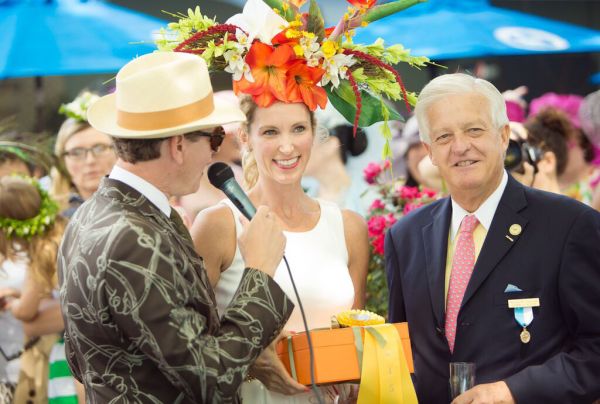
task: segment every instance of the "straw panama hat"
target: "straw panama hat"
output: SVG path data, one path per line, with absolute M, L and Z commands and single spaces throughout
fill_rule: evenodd
M 183 134 L 198 130 L 246 120 L 244 113 L 235 105 L 218 98 L 213 98 L 213 91 L 206 63 L 202 58 L 191 54 L 175 52 L 154 52 L 135 59 L 121 68 L 116 77 L 116 91 L 99 99 L 89 107 L 87 118 L 91 126 L 100 131 L 116 138 L 145 139 L 164 138 Z

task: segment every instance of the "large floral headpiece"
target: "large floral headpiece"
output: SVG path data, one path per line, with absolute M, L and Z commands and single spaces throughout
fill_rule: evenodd
M 371 45 L 353 44 L 352 37 L 355 29 L 425 0 L 398 0 L 375 6 L 376 0 L 347 0 L 352 6 L 335 27 L 327 29 L 316 0 L 310 0 L 309 12 L 303 13 L 299 10 L 307 0 L 248 0 L 241 14 L 235 15 L 222 24 L 201 14 L 199 7 L 185 14 L 172 14 L 180 20 L 161 30 L 161 38 L 156 42 L 160 50 L 194 53 L 203 57 L 212 71 L 227 71 L 233 75 L 233 88 L 236 94 L 244 93 L 252 96 L 258 106 L 267 107 L 276 101 L 305 103 L 313 112 L 317 106 L 325 108 L 328 100 L 355 128 L 385 122 L 383 133 L 388 140 L 391 136 L 387 120 L 402 120 L 401 115 L 383 99 L 395 101 L 404 100 L 408 108 L 416 102 L 416 96 L 406 90 L 400 76 L 392 66 L 402 61 L 416 67 L 421 67 L 431 62 L 425 57 L 414 57 L 401 45 L 386 46 L 381 38 Z

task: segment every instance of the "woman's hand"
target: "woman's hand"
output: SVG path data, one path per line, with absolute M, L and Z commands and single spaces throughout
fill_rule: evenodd
M 288 373 L 285 367 L 277 355 L 275 347 L 280 340 L 288 336 L 283 333 L 265 349 L 257 359 L 250 369 L 250 375 L 263 383 L 268 390 L 287 395 L 293 395 L 310 391 L 310 389 L 294 380 Z
M 1 288 L 0 291 L 0 311 L 2 311 L 6 310 L 10 308 L 10 303 L 15 299 L 19 298 L 20 296 L 20 291 L 16 289 L 10 288 Z
M 279 221 L 274 213 L 269 210 L 266 206 L 259 206 L 255 215 L 251 221 L 243 221 L 244 230 L 238 238 L 239 249 L 244 259 L 245 266 L 257 269 L 264 272 L 273 277 L 281 261 L 285 251 L 286 239 L 284 235 Z

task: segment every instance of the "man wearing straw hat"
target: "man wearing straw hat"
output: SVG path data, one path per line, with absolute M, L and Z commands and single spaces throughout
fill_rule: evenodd
M 292 311 L 293 305 L 271 277 L 283 254 L 285 239 L 271 212 L 262 206 L 240 237 L 246 268 L 236 296 L 220 321 L 217 313 L 214 298 L 202 263 L 180 218 L 169 205 L 168 197 L 189 194 L 197 189 L 204 169 L 223 139 L 221 125 L 245 120 L 244 115 L 236 106 L 227 105 L 213 98 L 211 82 L 204 59 L 185 53 L 153 53 L 136 59 L 123 67 L 116 77 L 117 91 L 99 100 L 88 111 L 89 122 L 95 128 L 113 137 L 118 158 L 115 168 L 103 181 L 97 193 L 78 210 L 69 225 L 60 249 L 58 264 L 62 310 L 65 323 L 65 342 L 67 359 L 75 375 L 85 385 L 88 402 L 196 402 L 236 402 L 238 388 L 244 379 L 251 364 L 279 333 Z

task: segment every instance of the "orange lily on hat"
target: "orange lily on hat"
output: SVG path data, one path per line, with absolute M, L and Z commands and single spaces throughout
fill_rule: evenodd
M 288 96 L 288 101 L 293 102 L 304 102 L 308 107 L 312 111 L 316 110 L 317 105 L 324 109 L 327 103 L 327 94 L 323 87 L 317 85 L 326 71 L 317 67 L 310 67 L 302 60 L 298 60 L 289 67 L 286 91 Z
M 276 100 L 287 101 L 286 88 L 286 75 L 290 63 L 296 58 L 292 47 L 286 44 L 275 47 L 259 42 L 255 42 L 250 49 L 246 57 L 246 61 L 250 67 L 254 82 L 250 82 L 243 78 L 236 82 L 234 80 L 234 90 L 237 94 L 241 92 L 252 95 L 255 102 L 262 107 L 268 107 Z

